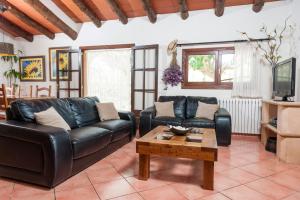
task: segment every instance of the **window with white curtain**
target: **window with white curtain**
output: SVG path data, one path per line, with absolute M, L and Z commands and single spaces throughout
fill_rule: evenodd
M 86 51 L 87 75 L 87 96 L 97 96 L 100 100 L 100 102 L 113 102 L 118 110 L 131 110 L 131 49 L 114 49 L 92 50 Z
M 257 53 L 256 48 L 252 46 L 248 43 L 236 43 L 235 46 L 235 55 L 234 60 L 236 67 L 235 71 L 235 75 L 233 83 L 232 95 L 233 97 L 250 98 L 261 98 L 263 95 L 262 90 L 263 78 L 262 80 L 263 75 L 262 66 L 260 62 L 260 57 Z

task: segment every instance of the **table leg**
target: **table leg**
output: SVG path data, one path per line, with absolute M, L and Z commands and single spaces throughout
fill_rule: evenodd
M 150 155 L 143 154 L 139 154 L 139 179 L 142 180 L 147 180 L 150 176 Z
M 214 162 L 212 161 L 204 161 L 203 164 L 203 181 L 202 186 L 204 189 L 213 190 L 214 188 Z

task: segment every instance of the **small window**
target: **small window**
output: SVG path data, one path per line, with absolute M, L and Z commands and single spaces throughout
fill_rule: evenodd
M 220 48 L 198 49 L 183 49 L 183 61 L 184 79 L 184 83 L 182 84 L 182 88 L 189 89 L 232 89 L 232 82 L 234 75 L 235 71 L 234 64 L 234 47 L 228 48 Z

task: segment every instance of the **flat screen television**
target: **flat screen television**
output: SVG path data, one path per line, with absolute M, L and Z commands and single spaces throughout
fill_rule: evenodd
M 288 101 L 288 97 L 292 97 L 295 96 L 295 86 L 296 66 L 296 60 L 295 58 L 291 58 L 289 59 L 279 63 L 274 67 L 273 72 L 273 96 L 278 97 L 282 97 L 282 101 Z

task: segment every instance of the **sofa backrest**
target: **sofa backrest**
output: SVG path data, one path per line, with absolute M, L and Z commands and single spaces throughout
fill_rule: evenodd
M 63 98 L 59 99 L 55 98 L 44 99 L 22 100 L 22 99 L 15 101 L 11 103 L 11 107 L 9 111 L 11 117 L 15 120 L 29 122 L 35 122 L 34 113 L 43 111 L 53 106 L 57 111 L 66 121 L 72 129 L 80 127 L 89 125 L 100 121 L 99 116 L 96 105 L 99 101 L 97 97 L 85 97 L 83 98 Z
M 208 97 L 192 96 L 188 96 L 186 99 L 186 117 L 187 119 L 195 117 L 198 106 L 198 103 L 199 101 L 204 103 L 211 104 L 218 104 L 217 98 L 213 97 Z
M 186 97 L 184 96 L 160 96 L 158 100 L 159 102 L 174 101 L 174 111 L 176 118 L 178 118 L 185 119 L 186 107 Z
M 57 111 L 65 120 L 68 123 L 71 128 L 75 128 L 78 127 L 74 116 L 69 103 L 67 99 L 62 99 L 51 98 L 47 99 L 42 99 L 24 100 L 20 99 L 15 101 L 11 103 L 10 112 L 13 117 L 13 119 L 20 121 L 31 122 L 35 122 L 35 120 L 34 113 L 39 112 L 46 110 L 51 107 L 54 107 Z
M 71 109 L 73 113 L 74 117 L 76 121 L 76 124 L 80 127 L 86 126 L 99 122 L 100 120 L 96 105 L 97 102 L 99 102 L 99 99 L 96 97 L 86 97 L 82 98 L 69 98 L 67 99 L 70 104 Z

